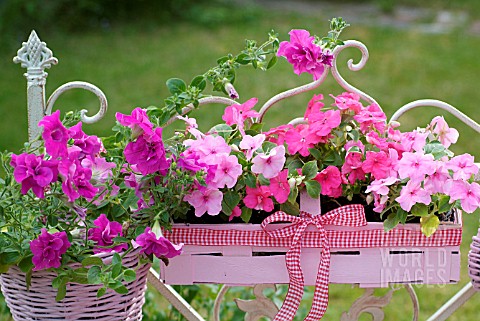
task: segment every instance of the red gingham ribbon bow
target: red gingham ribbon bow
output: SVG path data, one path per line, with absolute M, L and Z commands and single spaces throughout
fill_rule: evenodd
M 358 204 L 341 206 L 323 215 L 312 215 L 305 212 L 301 212 L 300 216 L 292 216 L 280 211 L 276 212 L 265 219 L 261 225 L 263 229 L 270 237 L 277 238 L 284 238 L 293 236 L 290 248 L 286 254 L 286 264 L 290 280 L 288 292 L 283 304 L 280 310 L 275 317 L 274 321 L 282 321 L 293 320 L 297 311 L 303 295 L 304 282 L 304 278 L 300 263 L 301 246 L 303 235 L 308 225 L 312 224 L 316 226 L 323 245 L 316 280 L 314 295 L 311 309 L 304 321 L 314 321 L 322 318 L 327 308 L 328 302 L 328 290 L 330 259 L 330 247 L 328 239 L 323 225 L 336 225 L 357 227 L 367 225 L 363 206 Z M 292 224 L 284 228 L 273 230 L 267 230 L 265 226 L 274 222 L 292 222 Z

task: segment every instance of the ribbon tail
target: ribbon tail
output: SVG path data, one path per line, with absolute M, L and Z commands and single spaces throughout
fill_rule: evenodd
M 319 265 L 317 274 L 316 283 L 312 305 L 311 309 L 304 321 L 317 321 L 321 319 L 325 313 L 328 305 L 329 280 L 330 260 L 330 248 L 328 239 L 325 237 L 323 237 L 323 241 L 324 239 L 321 255 L 321 259 Z
M 282 307 L 276 315 L 273 321 L 290 321 L 294 319 L 303 296 L 304 288 L 304 277 L 300 265 L 301 245 L 299 239 L 286 254 L 286 264 L 290 279 L 288 291 Z

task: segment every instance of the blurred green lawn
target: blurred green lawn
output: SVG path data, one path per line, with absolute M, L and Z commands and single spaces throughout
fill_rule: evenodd
M 329 16 L 306 17 L 290 13 L 264 13 L 256 13 L 256 19 L 229 26 L 228 21 L 219 28 L 212 29 L 197 24 L 181 23 L 159 27 L 140 20 L 106 30 L 98 30 L 72 35 L 59 33 L 39 34 L 60 61 L 50 70 L 47 85 L 47 95 L 66 81 L 81 80 L 90 82 L 101 88 L 110 100 L 107 117 L 98 124 L 84 127 L 87 132 L 107 136 L 113 123 L 115 111 L 126 113 L 137 106 L 161 105 L 168 93 L 164 83 L 168 78 L 179 77 L 188 81 L 214 64 L 217 58 L 229 52 L 236 53 L 243 48 L 245 38 L 261 41 L 267 38 L 267 32 L 273 28 L 279 33 L 282 40 L 287 40 L 289 29 L 304 28 L 320 35 L 327 32 Z M 345 33 L 342 39 L 357 39 L 366 44 L 370 52 L 370 59 L 365 68 L 358 72 L 350 72 L 344 68 L 346 60 L 353 57 L 358 61 L 359 53 L 353 49 L 344 52 L 339 59 L 344 78 L 376 98 L 389 116 L 402 105 L 416 99 L 433 98 L 448 102 L 479 121 L 478 111 L 480 70 L 480 38 L 459 30 L 445 35 L 427 35 L 409 30 L 399 30 L 383 27 L 352 26 Z M 26 138 L 26 87 L 22 69 L 10 61 L 16 51 L 3 48 L 0 52 L 0 129 L 0 149 L 19 150 Z M 240 71 L 237 80 L 237 89 L 242 101 L 258 96 L 261 104 L 276 93 L 310 81 L 310 76 L 300 77 L 293 74 L 291 66 L 282 60 L 274 69 L 266 73 L 248 70 Z M 479 218 L 475 215 L 466 215 L 462 261 L 462 284 L 442 287 L 418 286 L 418 293 L 421 306 L 420 320 L 424 320 L 468 281 L 465 259 L 471 237 L 476 231 Z M 331 285 L 330 306 L 324 319 L 330 320 L 337 319 L 363 291 L 346 285 Z M 268 114 L 267 125 L 276 125 L 301 115 L 313 93 L 308 93 L 279 104 Z M 55 105 L 63 111 L 86 108 L 95 114 L 98 104 L 93 94 L 79 90 L 64 94 Z M 446 114 L 450 125 L 459 129 L 461 137 L 454 151 L 458 153 L 468 152 L 480 157 L 477 147 L 478 134 Z M 406 293 L 399 291 L 394 295 L 394 302 L 386 310 L 388 320 L 411 320 L 410 307 Z M 445 114 L 431 107 L 411 112 L 400 119 L 405 129 L 427 124 L 434 114 Z M 219 121 L 223 110 L 220 106 L 204 106 L 193 114 L 204 129 Z M 477 320 L 480 297 L 475 297 L 448 320 Z M 343 90 L 330 79 L 314 93 L 337 94 Z M 149 305 L 145 320 L 162 320 L 151 315 L 154 305 Z M 212 288 L 203 287 L 201 296 L 213 296 Z M 151 295 L 153 300 L 160 300 L 160 306 L 165 309 L 166 305 L 159 296 Z M 209 313 L 208 307 L 202 306 L 202 312 Z

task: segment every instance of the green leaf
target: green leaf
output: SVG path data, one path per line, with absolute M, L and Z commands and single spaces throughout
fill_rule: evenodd
M 209 133 L 217 134 L 222 137 L 226 140 L 229 138 L 233 131 L 232 127 L 229 126 L 225 124 L 218 124 L 210 129 L 208 132 Z
M 113 257 L 112 258 L 112 265 L 120 264 L 120 265 L 122 264 L 122 260 L 119 254 L 118 253 L 114 253 Z
M 245 183 L 248 187 L 252 188 L 256 188 L 257 185 L 256 178 L 252 173 L 249 172 L 245 174 Z
M 454 203 L 449 204 L 450 198 L 448 195 L 439 195 L 438 198 L 438 212 L 440 213 L 444 213 L 448 212 L 453 208 L 454 204 Z
M 313 178 L 318 174 L 318 170 L 317 161 L 310 161 L 304 164 L 302 168 L 302 175 L 306 176 L 305 177 L 305 180 L 309 180 Z
M 128 290 L 122 283 L 121 285 L 114 288 L 114 291 L 120 294 L 128 294 Z
M 288 202 L 292 203 L 296 203 L 298 194 L 298 188 L 299 187 L 295 186 L 291 189 L 289 196 L 288 197 Z
M 100 288 L 97 292 L 97 296 L 96 294 L 97 298 L 98 298 L 102 297 L 106 292 L 106 288 L 104 287 Z
M 387 218 L 384 222 L 384 230 L 387 232 L 391 230 L 397 226 L 399 222 L 399 220 L 397 216 L 397 213 L 390 213 Z
M 31 255 L 24 257 L 18 264 L 18 266 L 22 272 L 26 273 L 32 269 L 34 265 L 33 266 L 32 259 L 33 255 Z
M 102 272 L 100 267 L 95 265 L 90 268 L 87 275 L 88 281 L 89 283 L 94 284 L 98 284 L 102 283 L 101 276 Z
M 206 88 L 206 80 L 204 76 L 202 75 L 198 75 L 200 76 L 196 76 L 191 82 L 190 86 L 198 88 L 201 92 L 202 91 Z
M 299 205 L 296 202 L 292 203 L 288 201 L 280 205 L 280 210 L 286 213 L 291 215 L 298 216 L 300 213 Z
M 260 185 L 265 186 L 269 186 L 270 184 L 270 180 L 266 178 L 261 174 L 259 174 L 258 178 Z
M 121 263 L 117 263 L 113 265 L 112 270 L 112 278 L 116 278 L 121 274 L 122 270 L 122 265 Z
M 421 203 L 417 203 L 412 207 L 411 212 L 414 216 L 425 216 L 429 215 L 429 209 L 427 205 Z
M 264 125 L 263 123 L 253 123 L 250 128 L 250 130 L 254 131 L 258 133 L 261 132 Z
M 297 170 L 298 168 L 302 168 L 303 164 L 299 159 L 295 159 L 289 162 L 288 162 L 287 166 L 290 175 L 295 174 L 297 174 L 298 176 Z
M 222 210 L 226 215 L 230 215 L 235 207 L 236 206 L 237 206 L 240 201 L 240 197 L 238 193 L 231 190 L 229 190 L 223 195 L 222 206 Z
M 315 159 L 320 160 L 322 158 L 322 154 L 318 149 L 314 148 L 310 148 L 308 149 L 310 153 Z
M 242 212 L 241 217 L 244 222 L 247 223 L 249 222 L 252 215 L 252 209 L 248 208 L 244 206 L 241 210 L 242 210 Z
M 100 266 L 103 265 L 103 261 L 98 257 L 92 256 L 88 256 L 90 257 L 85 258 L 81 263 L 84 267 L 96 265 Z
M 274 55 L 270 60 L 267 66 L 267 69 L 270 69 L 271 68 L 277 63 L 278 59 L 276 55 Z
M 422 233 L 427 237 L 430 237 L 437 229 L 440 223 L 439 219 L 436 215 L 432 214 L 424 217 L 421 217 L 420 221 L 421 229 Z
M 319 198 L 321 190 L 321 186 L 320 183 L 314 180 L 306 180 L 308 181 L 304 181 L 308 195 L 312 198 Z
M 57 291 L 56 300 L 58 302 L 65 298 L 67 289 L 66 284 L 66 279 L 65 282 L 60 284 Z
M 271 142 L 267 141 L 266 141 L 262 144 L 262 148 L 265 153 L 267 153 L 273 149 L 279 145 L 277 145 Z
M 124 271 L 123 278 L 127 283 L 132 282 L 136 280 L 136 272 L 132 269 L 128 269 Z
M 186 85 L 184 81 L 178 78 L 172 78 L 167 80 L 166 85 L 171 94 L 179 94 L 186 91 Z

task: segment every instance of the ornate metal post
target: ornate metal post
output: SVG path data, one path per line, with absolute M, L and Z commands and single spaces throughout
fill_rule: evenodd
M 27 79 L 27 89 L 28 121 L 28 137 L 29 141 L 33 141 L 40 133 L 40 129 L 37 124 L 45 114 L 45 85 L 48 74 L 44 69 L 50 68 L 52 64 L 57 64 L 58 60 L 53 55 L 52 51 L 46 47 L 46 43 L 40 40 L 35 31 L 32 31 L 27 42 L 23 42 L 21 48 L 17 51 L 17 56 L 13 58 L 14 63 L 21 63 L 22 67 L 28 69 L 24 75 Z

